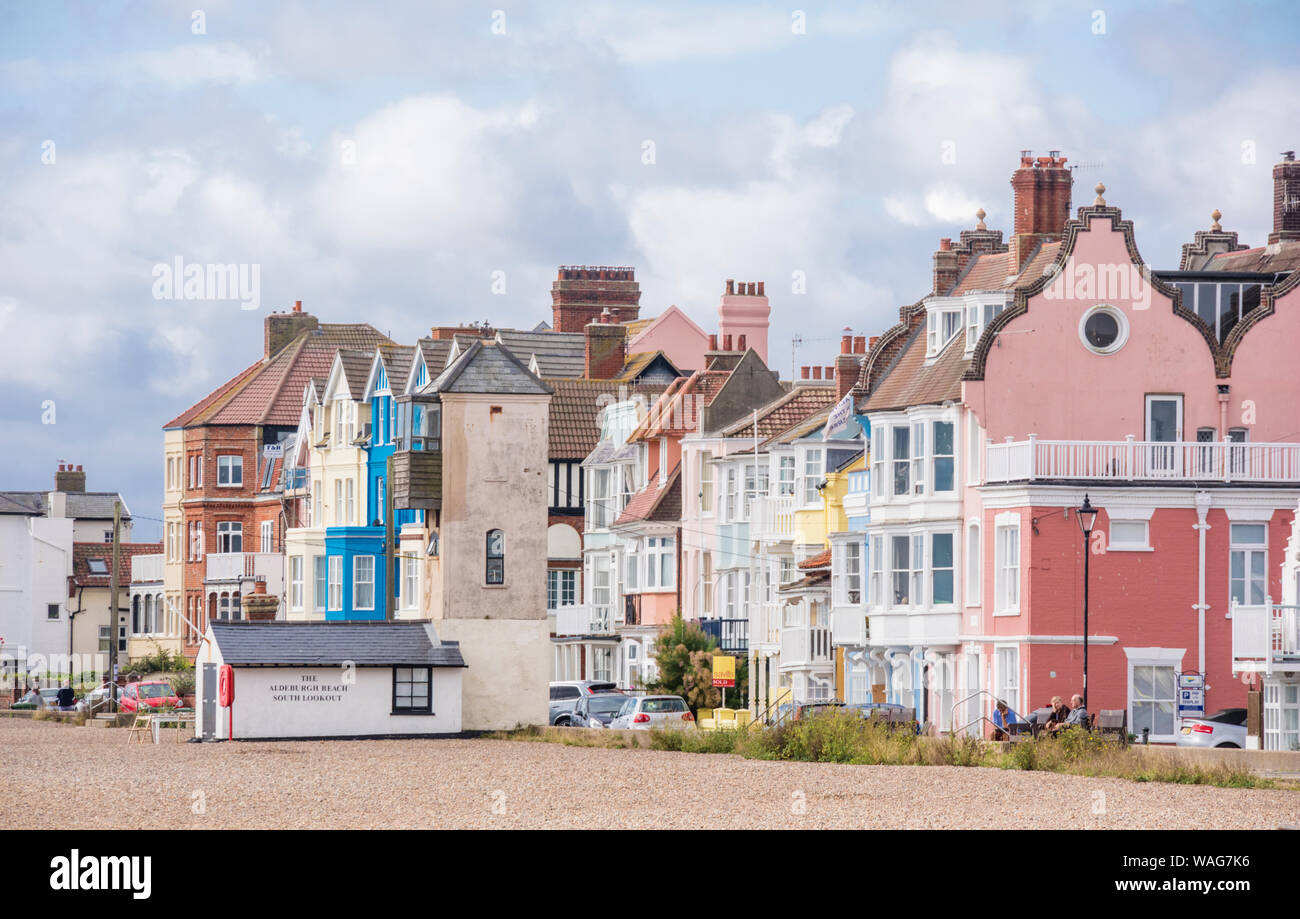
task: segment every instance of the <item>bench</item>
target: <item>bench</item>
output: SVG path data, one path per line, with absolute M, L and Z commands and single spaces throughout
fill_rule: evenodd
M 1127 746 L 1129 735 L 1127 724 L 1127 709 L 1123 710 L 1100 710 L 1092 715 L 1091 728 L 1104 738 L 1108 735 L 1117 735 L 1122 746 Z

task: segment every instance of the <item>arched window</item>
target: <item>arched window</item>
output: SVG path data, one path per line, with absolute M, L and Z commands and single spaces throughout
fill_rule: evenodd
M 504 559 L 505 555 L 504 538 L 504 533 L 500 528 L 487 531 L 486 542 L 486 583 L 490 585 L 499 585 L 504 584 Z
M 141 631 L 140 612 L 141 598 L 138 594 L 132 597 L 132 634 L 139 634 Z

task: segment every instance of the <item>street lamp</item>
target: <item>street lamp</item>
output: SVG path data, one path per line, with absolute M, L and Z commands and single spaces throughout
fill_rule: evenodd
M 1083 707 L 1087 711 L 1088 693 L 1088 654 L 1089 584 L 1089 539 L 1095 524 L 1099 509 L 1092 506 L 1086 493 L 1083 505 L 1076 509 L 1078 523 L 1083 535 L 1084 565 L 1083 624 Z

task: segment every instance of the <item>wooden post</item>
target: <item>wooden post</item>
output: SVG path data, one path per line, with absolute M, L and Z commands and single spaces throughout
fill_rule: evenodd
M 1263 749 L 1262 724 L 1262 691 L 1252 689 L 1247 691 L 1247 745 L 1250 749 L 1250 738 L 1254 738 L 1257 745 L 1256 749 Z
M 112 540 L 112 556 L 109 607 L 109 650 L 110 710 L 117 712 L 117 684 L 116 680 L 118 659 L 118 609 L 120 552 L 121 500 L 114 500 L 114 516 Z

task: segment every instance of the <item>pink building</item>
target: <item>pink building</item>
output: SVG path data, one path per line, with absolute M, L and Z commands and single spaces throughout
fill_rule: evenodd
M 1253 610 L 1281 597 L 1281 568 L 1300 490 L 1300 372 L 1289 356 L 1300 333 L 1300 229 L 1291 210 L 1278 206 L 1268 246 L 1247 250 L 1216 224 L 1186 247 L 1179 271 L 1150 271 L 1140 257 L 1130 223 L 1100 196 L 1069 220 L 1069 170 L 1057 154 L 1036 159 L 1025 153 L 1014 177 L 1016 227 L 1009 244 L 981 224 L 935 254 L 934 291 L 904 314 L 868 356 L 860 381 L 872 427 L 872 499 L 869 535 L 872 676 L 940 729 L 958 730 L 989 714 L 992 698 L 1003 698 L 1022 715 L 1084 689 L 1084 539 L 1075 511 L 1086 497 L 1100 509 L 1089 545 L 1088 709 L 1124 711 L 1131 731 L 1171 743 L 1196 696 L 1179 691 L 1204 685 L 1204 711 L 1246 706 L 1247 681 L 1234 661 L 1234 604 Z M 1297 164 L 1287 159 L 1273 171 L 1282 201 Z

